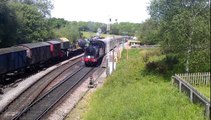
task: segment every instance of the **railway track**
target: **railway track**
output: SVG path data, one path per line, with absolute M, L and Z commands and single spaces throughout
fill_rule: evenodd
M 26 108 L 19 114 L 13 118 L 11 119 L 16 120 L 36 120 L 40 119 L 63 97 L 79 83 L 83 80 L 85 76 L 91 72 L 95 68 L 80 67 L 73 73 L 64 80 L 55 86 L 48 92 L 38 99 L 31 104 Z
M 80 58 L 74 60 L 62 65 L 56 69 L 47 74 L 40 79 L 36 82 L 30 87 L 22 93 L 7 106 L 1 114 L 0 117 L 0 119 L 5 120 L 9 120 L 13 118 L 17 115 L 26 107 L 32 103 L 41 93 L 43 94 L 43 92 L 42 92 L 49 84 L 53 82 L 56 78 L 61 77 L 60 75 L 66 71 L 72 71 L 72 72 L 76 69 L 80 67 Z

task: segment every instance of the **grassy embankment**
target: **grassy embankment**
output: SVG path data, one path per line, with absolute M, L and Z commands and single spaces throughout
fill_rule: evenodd
M 130 59 L 126 60 L 126 52 L 123 52 L 123 57 L 117 67 L 117 71 L 114 72 L 107 80 L 104 86 L 98 90 L 93 94 L 89 104 L 87 112 L 85 112 L 83 116 L 85 120 L 168 120 L 203 120 L 203 108 L 193 104 L 189 102 L 189 100 L 187 96 L 181 93 L 179 93 L 176 87 L 171 85 L 170 79 L 171 78 L 167 79 L 159 75 L 146 72 L 145 67 L 142 56 L 143 52 L 138 49 L 129 50 L 129 55 Z M 157 60 L 163 57 L 155 56 L 151 57 L 150 60 Z
M 210 86 L 194 86 L 197 90 L 205 96 L 210 100 Z

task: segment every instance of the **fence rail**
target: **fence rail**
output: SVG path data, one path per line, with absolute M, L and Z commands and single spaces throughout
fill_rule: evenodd
M 193 85 L 210 85 L 210 79 L 211 81 L 210 76 L 210 72 L 206 72 L 208 73 L 189 73 L 179 74 L 175 74 L 177 75 L 183 79 L 184 80 Z
M 210 100 L 209 100 L 203 95 L 194 88 L 191 84 L 197 85 L 199 84 L 203 84 L 207 85 L 210 84 L 210 72 L 209 74 L 207 73 L 201 74 L 197 73 L 194 73 L 190 74 L 177 74 L 174 76 L 172 76 L 172 84 L 177 85 L 179 89 L 180 92 L 184 92 L 187 96 L 189 96 L 191 102 L 196 103 L 198 103 L 204 106 L 205 108 L 205 112 L 204 110 L 205 117 L 209 120 L 210 120 Z M 209 75 L 209 77 L 204 77 L 207 75 Z M 206 81 L 204 82 L 199 82 L 201 81 Z

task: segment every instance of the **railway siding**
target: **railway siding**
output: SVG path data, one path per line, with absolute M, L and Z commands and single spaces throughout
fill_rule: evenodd
M 93 68 L 87 68 L 81 67 L 67 78 L 63 81 L 54 87 L 48 92 L 39 99 L 38 99 L 28 107 L 19 115 L 18 115 L 16 119 L 39 119 L 51 109 L 60 99 L 64 96 L 85 77 Z
M 55 78 L 59 77 L 59 75 L 70 68 L 72 68 L 71 72 L 72 71 L 74 71 L 74 66 L 77 65 L 79 59 L 77 59 L 77 60 L 73 62 L 69 62 L 66 64 L 65 64 L 57 69 L 44 76 L 40 79 L 34 84 L 21 94 L 13 101 L 7 107 L 5 111 L 1 114 L 0 118 L 5 119 L 10 119 L 17 114 L 23 109 L 30 104 L 31 104 L 31 102 L 35 100 L 40 93 L 53 81 L 55 80 Z
M 45 75 L 49 73 L 59 67 L 69 62 L 82 56 L 84 54 L 77 56 L 70 59 L 62 62 L 49 68 L 34 75 L 26 79 L 18 84 L 18 86 L 6 92 L 5 94 L 1 95 L 0 96 L 0 113 L 2 113 L 6 106 L 7 106 L 22 93 L 32 85 L 38 80 L 44 76 Z

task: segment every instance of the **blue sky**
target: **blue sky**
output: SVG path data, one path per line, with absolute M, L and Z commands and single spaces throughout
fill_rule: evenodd
M 65 20 L 74 21 L 91 21 L 107 23 L 110 17 L 112 20 L 112 22 L 116 22 L 113 20 L 117 19 L 119 23 L 120 22 L 127 22 L 140 23 L 150 17 L 148 14 L 147 10 L 147 6 L 149 6 L 149 4 L 150 0 L 54 0 L 54 8 L 51 13 L 52 18 L 53 17 L 60 18 L 64 18 Z

